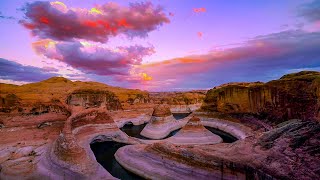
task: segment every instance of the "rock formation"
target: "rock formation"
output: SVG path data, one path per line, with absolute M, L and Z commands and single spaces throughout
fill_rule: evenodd
M 217 87 L 209 91 L 202 107 L 203 112 L 192 112 L 200 119 L 194 118 L 188 122 L 189 117 L 176 121 L 171 114 L 172 110 L 180 112 L 188 109 L 201 102 L 201 93 L 195 92 L 150 94 L 144 91 L 124 89 L 93 82 L 73 82 L 67 79 L 59 77 L 51 78 L 45 81 L 18 86 L 14 85 L 0 84 L 0 138 L 0 164 L 0 179 L 114 179 L 96 160 L 89 143 L 104 141 L 114 141 L 132 145 L 125 146 L 119 149 L 115 156 L 118 162 L 127 169 L 145 178 L 160 179 L 246 179 L 269 179 L 273 177 L 279 179 L 319 179 L 320 156 L 319 151 L 320 142 L 319 115 L 319 72 L 301 72 L 284 76 L 280 79 L 266 83 L 232 83 Z M 118 128 L 127 123 L 137 125 L 147 123 L 142 133 L 147 137 L 160 140 L 145 140 L 129 137 Z M 214 140 L 212 135 L 202 125 L 208 126 L 219 129 L 238 138 L 237 142 L 211 144 Z M 255 123 L 245 123 L 230 114 L 236 114 L 254 115 L 254 117 L 266 118 L 273 123 L 268 124 L 268 128 L 255 127 Z M 182 128 L 175 136 L 163 140 L 171 131 Z M 163 103 L 168 105 L 159 105 L 154 108 L 154 103 Z M 292 118 L 298 118 L 303 120 L 284 121 Z M 256 118 L 257 123 L 264 122 Z M 212 115 L 222 115 L 217 117 Z
M 204 98 L 205 98 L 206 91 L 204 89 L 203 91 L 199 90 L 198 91 L 178 92 L 151 92 L 150 95 L 150 101 L 155 104 L 168 104 L 170 107 L 171 112 L 176 113 L 189 113 L 194 111 L 200 108 Z
M 267 83 L 231 83 L 214 88 L 208 91 L 201 110 L 208 111 L 225 113 L 252 114 L 257 115 L 258 117 L 271 120 L 273 122 L 280 122 L 295 118 L 305 120 L 311 119 L 320 121 L 320 72 L 306 71 L 302 71 L 302 72 L 286 75 L 277 80 L 271 81 Z
M 214 134 L 205 128 L 202 124 L 199 118 L 198 118 L 194 116 L 188 122 L 179 132 L 173 136 L 167 139 L 169 140 L 166 141 L 176 144 L 213 144 L 220 143 L 222 142 L 222 138 L 217 135 Z
M 94 90 L 86 89 L 80 89 L 82 90 L 77 90 L 73 92 L 68 96 L 67 103 L 71 105 L 77 106 L 81 106 L 86 108 L 93 107 L 103 107 L 107 109 L 108 110 L 117 110 L 122 109 L 121 104 L 117 97 L 116 98 L 115 94 L 109 91 Z
M 154 111 L 153 113 L 150 121 L 141 132 L 141 135 L 148 138 L 153 139 L 160 139 L 164 138 L 170 134 L 170 132 L 180 128 L 187 122 L 181 121 L 177 121 L 173 116 L 170 110 L 170 106 L 168 105 L 156 105 L 158 106 L 154 107 Z
M 117 104 L 113 104 L 114 99 L 118 99 L 124 106 L 130 98 L 139 99 L 144 102 L 149 102 L 149 97 L 148 92 L 142 91 L 109 86 L 101 83 L 93 82 L 85 82 L 77 81 L 73 82 L 63 77 L 54 77 L 40 82 L 27 84 L 20 86 L 0 83 L 0 112 L 10 113 L 32 113 L 31 110 L 40 106 L 38 105 L 46 106 L 46 108 L 56 101 L 65 101 L 67 98 L 70 103 L 86 106 L 96 106 L 102 103 L 112 104 L 112 107 L 106 107 L 112 109 L 122 108 Z M 108 102 L 105 100 L 111 100 Z
M 311 180 L 320 178 L 319 168 L 320 164 L 320 154 L 319 150 L 320 140 L 320 125 L 318 122 L 306 121 L 290 121 L 278 128 L 266 133 L 259 138 L 252 137 L 241 140 L 231 144 L 218 144 L 202 146 L 187 146 L 175 145 L 164 142 L 156 143 L 149 145 L 140 145 L 126 146 L 119 149 L 115 155 L 118 162 L 127 169 L 145 178 L 160 179 L 226 179 L 302 179 Z

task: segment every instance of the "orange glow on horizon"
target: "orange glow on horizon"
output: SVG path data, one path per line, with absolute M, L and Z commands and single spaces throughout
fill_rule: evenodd
M 153 79 L 152 77 L 145 73 L 139 73 L 139 74 L 141 77 L 143 81 L 149 81 Z
M 176 64 L 180 64 L 197 63 L 201 63 L 206 61 L 201 59 L 195 58 L 177 58 L 175 59 L 162 61 L 160 62 L 149 63 L 140 65 L 141 68 L 154 67 L 165 65 Z

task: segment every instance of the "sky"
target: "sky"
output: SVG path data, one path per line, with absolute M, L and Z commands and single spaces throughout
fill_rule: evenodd
M 42 1 L 12 0 L 8 1 L 0 0 L 0 83 L 22 84 L 44 80 L 54 76 L 62 76 L 72 80 L 89 81 L 96 81 L 115 86 L 153 91 L 182 91 L 202 89 L 209 89 L 228 82 L 251 82 L 260 81 L 265 82 L 279 78 L 284 74 L 307 70 L 320 71 L 320 0 L 261 0 L 257 1 L 235 0 L 226 1 L 222 0 L 165 0 L 143 1 L 116 0 L 112 1 L 102 0 L 80 0 Z

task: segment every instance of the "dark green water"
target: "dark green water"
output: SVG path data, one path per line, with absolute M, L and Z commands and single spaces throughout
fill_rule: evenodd
M 142 178 L 128 171 L 121 166 L 116 160 L 114 156 L 115 152 L 121 147 L 125 146 L 127 144 L 110 141 L 105 141 L 107 142 L 97 142 L 90 145 L 91 149 L 93 152 L 97 160 L 111 175 L 120 179 L 127 180 L 140 180 L 144 178 Z
M 192 113 L 173 113 L 174 118 L 177 120 L 182 119 L 190 115 Z
M 141 135 L 140 134 L 143 129 L 146 125 L 147 124 L 137 125 L 127 124 L 125 125 L 121 128 L 119 129 L 121 130 L 127 134 L 128 136 L 135 137 L 141 139 L 150 140 L 152 140 L 148 138 Z M 178 129 L 173 131 L 169 134 L 169 135 L 162 139 L 165 139 L 172 136 L 176 134 L 180 129 Z
M 221 137 L 222 138 L 224 143 L 232 143 L 238 140 L 238 139 L 230 134 L 225 132 L 218 129 L 207 126 L 204 127 L 213 133 Z

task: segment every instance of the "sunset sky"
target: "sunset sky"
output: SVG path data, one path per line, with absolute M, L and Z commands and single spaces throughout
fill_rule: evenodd
M 207 89 L 227 82 L 244 81 L 267 81 L 279 78 L 285 74 L 305 70 L 315 70 L 320 71 L 320 0 L 261 0 L 257 1 L 237 0 L 166 0 L 140 1 L 116 0 L 112 1 L 102 0 L 72 0 L 50 1 L 0 0 L 0 82 L 5 83 L 21 84 L 39 81 L 55 76 L 62 76 L 72 80 L 91 81 L 102 82 L 109 85 L 153 91 L 174 91 L 200 89 Z

